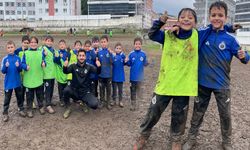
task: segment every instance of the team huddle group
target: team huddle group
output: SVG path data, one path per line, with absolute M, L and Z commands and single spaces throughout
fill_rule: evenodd
M 57 81 L 60 105 L 67 107 L 63 118 L 68 118 L 71 112 L 70 97 L 76 102 L 80 100 L 89 107 L 93 109 L 101 108 L 105 105 L 110 110 L 114 104 L 124 107 L 122 100 L 123 94 L 123 83 L 125 80 L 124 65 L 130 66 L 131 98 L 131 110 L 136 110 L 136 97 L 141 88 L 141 83 L 143 80 L 144 66 L 148 65 L 146 55 L 141 49 L 142 43 L 142 38 L 134 38 L 134 49 L 127 58 L 123 52 L 122 44 L 117 42 L 113 51 L 108 46 L 108 36 L 104 35 L 100 38 L 96 36 L 92 37 L 92 41 L 86 40 L 83 46 L 81 41 L 75 41 L 74 45 L 74 49 L 67 48 L 66 41 L 62 39 L 58 43 L 59 50 L 55 50 L 53 47 L 54 40 L 52 36 L 48 35 L 43 37 L 42 42 L 42 46 L 38 47 L 38 41 L 37 37 L 22 36 L 22 47 L 15 49 L 15 45 L 11 40 L 6 44 L 6 48 L 8 55 L 3 58 L 1 66 L 1 71 L 5 74 L 4 87 L 5 94 L 3 116 L 4 122 L 9 120 L 8 112 L 12 91 L 15 90 L 20 116 L 24 117 L 27 116 L 33 118 L 33 113 L 32 109 L 34 101 L 34 94 L 36 94 L 37 102 L 40 114 L 45 114 L 47 112 L 51 114 L 55 113 L 52 100 L 55 79 Z M 27 111 L 24 111 L 24 104 L 25 94 L 27 101 Z M 99 86 L 100 100 L 98 100 L 98 82 Z M 111 86 L 113 88 L 112 99 L 111 96 Z M 101 46 L 99 48 L 99 42 Z
M 170 136 L 172 150 L 191 150 L 196 143 L 196 139 L 211 97 L 213 92 L 217 103 L 220 120 L 222 137 L 222 146 L 224 150 L 232 150 L 232 130 L 231 107 L 230 80 L 231 61 L 234 56 L 240 60 L 242 64 L 247 64 L 250 58 L 249 54 L 241 48 L 235 37 L 228 33 L 237 30 L 240 26 L 225 25 L 227 18 L 227 13 L 228 9 L 226 3 L 222 1 L 218 1 L 211 4 L 209 11 L 209 19 L 211 24 L 206 27 L 199 30 L 195 29 L 197 22 L 197 16 L 195 10 L 188 8 L 183 8 L 178 15 L 178 24 L 171 29 L 165 31 L 161 30 L 168 18 L 166 13 L 161 16 L 159 20 L 154 21 L 153 25 L 149 31 L 149 38 L 163 45 L 158 81 L 156 83 L 151 103 L 144 120 L 140 126 L 140 135 L 133 146 L 133 150 L 140 150 L 144 148 L 151 134 L 152 129 L 159 120 L 162 114 L 172 100 Z M 45 108 L 50 113 L 54 113 L 52 106 L 51 99 L 53 94 L 54 80 L 57 79 L 60 100 L 61 104 L 65 106 L 64 118 L 68 118 L 71 111 L 70 106 L 70 97 L 74 100 L 81 100 L 89 107 L 95 109 L 104 105 L 109 109 L 111 109 L 118 96 L 117 104 L 123 108 L 122 97 L 122 87 L 125 80 L 124 75 L 124 65 L 130 66 L 130 74 L 131 110 L 136 110 L 136 100 L 141 97 L 141 87 L 144 75 L 144 66 L 148 65 L 146 54 L 141 49 L 142 41 L 139 37 L 134 39 L 134 49 L 127 58 L 122 51 L 122 47 L 120 43 L 116 43 L 114 51 L 108 49 L 108 37 L 104 35 L 100 39 L 101 48 L 99 48 L 99 40 L 96 36 L 91 41 L 85 41 L 83 48 L 80 41 L 76 41 L 74 50 L 66 50 L 66 43 L 63 39 L 59 43 L 59 50 L 54 50 L 52 46 L 54 39 L 50 36 L 45 36 L 42 47 L 38 48 L 38 41 L 36 37 L 23 37 L 23 48 L 15 50 L 15 46 L 13 42 L 8 42 L 6 48 L 9 53 L 2 61 L 2 71 L 5 75 L 5 83 L 4 120 L 8 121 L 8 109 L 12 90 L 14 89 L 16 93 L 21 116 L 25 116 L 23 105 L 23 93 L 25 88 L 27 100 L 27 117 L 33 117 L 32 106 L 35 91 L 37 97 L 39 109 L 41 114 L 45 114 Z M 182 135 L 184 134 L 189 106 L 189 99 L 190 95 L 195 97 L 191 126 L 186 143 L 182 146 Z M 97 85 L 99 84 L 100 102 L 97 98 Z M 46 107 L 43 107 L 43 98 L 45 94 Z M 111 101 L 111 84 L 113 87 L 113 98 Z

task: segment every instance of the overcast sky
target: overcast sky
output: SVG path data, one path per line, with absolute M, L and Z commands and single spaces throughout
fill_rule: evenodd
M 154 2 L 153 6 L 155 11 L 159 13 L 161 13 L 165 11 L 166 10 L 167 10 L 169 14 L 173 15 L 177 15 L 179 11 L 183 8 L 188 7 L 193 8 L 193 4 L 194 0 L 153 0 Z

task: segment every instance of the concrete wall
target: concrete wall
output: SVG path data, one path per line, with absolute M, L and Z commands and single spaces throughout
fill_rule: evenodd
M 1 21 L 0 24 L 0 28 L 4 28 L 2 29 L 7 30 L 19 29 L 23 27 L 30 27 L 35 28 L 35 30 L 41 29 L 45 30 L 47 29 L 59 31 L 60 30 L 65 30 L 65 28 L 76 27 L 74 28 L 89 29 L 109 28 L 131 28 L 140 29 L 142 26 L 142 16 L 136 16 L 134 17 L 125 18 L 117 19 L 95 19 L 69 20 L 51 20 L 43 21 L 45 20 L 39 21 L 30 22 L 24 21 Z

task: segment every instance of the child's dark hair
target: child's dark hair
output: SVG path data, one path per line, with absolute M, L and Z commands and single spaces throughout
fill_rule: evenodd
M 61 43 L 61 42 L 66 44 L 66 41 L 63 39 L 62 39 L 57 43 Z
M 191 13 L 194 17 L 195 19 L 195 23 L 197 23 L 197 17 L 196 13 L 193 9 L 189 8 L 185 8 L 181 9 L 181 10 L 178 15 L 178 21 L 179 19 L 181 14 L 186 11 Z
M 108 41 L 108 36 L 106 35 L 102 35 L 100 39 L 100 40 L 105 39 Z
M 210 15 L 211 13 L 212 8 L 217 7 L 215 8 L 221 9 L 222 7 L 225 11 L 225 16 L 227 16 L 228 8 L 226 3 L 222 1 L 217 1 L 213 3 L 210 5 L 209 12 Z
M 78 42 L 82 47 L 82 42 L 78 40 L 76 42 L 75 40 L 74 47 Z
M 25 35 L 22 37 L 22 42 L 26 41 L 30 42 L 30 40 L 29 36 Z
M 99 41 L 99 37 L 98 36 L 94 36 L 92 39 L 92 43 L 95 42 Z
M 118 41 L 115 45 L 115 49 L 117 46 L 121 46 L 123 45 L 119 42 Z
M 30 40 L 31 42 L 34 38 L 36 42 L 38 45 L 38 41 L 39 42 L 37 37 L 33 36 L 30 38 Z
M 81 49 L 79 49 L 77 53 L 77 56 L 80 52 L 84 52 L 85 56 L 86 54 L 85 50 Z
M 45 41 L 50 39 L 53 43 L 54 42 L 54 38 L 51 36 L 49 35 L 45 37 Z
M 7 42 L 6 46 L 10 45 L 14 45 L 15 47 L 15 43 L 14 42 L 10 40 L 10 41 Z
M 143 42 L 141 37 L 136 37 L 134 40 L 134 45 L 138 40 L 142 45 L 142 41 Z
M 86 40 L 84 44 L 85 45 L 89 44 L 90 46 L 92 44 L 90 40 Z

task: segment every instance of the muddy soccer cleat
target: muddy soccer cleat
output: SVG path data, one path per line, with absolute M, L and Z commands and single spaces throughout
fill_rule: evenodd
M 18 112 L 19 116 L 24 117 L 26 117 L 26 114 L 23 110 Z
M 136 141 L 136 142 L 133 147 L 133 150 L 143 150 L 144 146 L 145 146 L 146 142 L 147 139 L 143 136 L 142 135 L 139 137 L 138 138 Z
M 223 150 L 233 150 L 232 144 L 228 143 L 223 143 L 222 146 Z
M 29 118 L 33 118 L 33 111 L 29 110 L 31 111 L 27 111 L 27 115 Z
M 58 104 L 62 107 L 66 106 L 65 105 L 63 101 L 58 102 L 61 104 Z
M 177 142 L 172 142 L 172 150 L 181 150 L 181 143 Z
M 40 114 L 43 115 L 46 113 L 45 110 L 44 106 L 43 108 L 42 106 L 39 110 Z
M 111 101 L 110 104 L 112 106 L 114 106 L 115 105 L 115 101 Z
M 54 114 L 55 112 L 55 111 L 51 106 L 47 106 L 46 109 L 46 111 L 50 114 Z
M 3 116 L 3 120 L 4 122 L 8 122 L 9 118 L 8 114 L 4 114 Z
M 192 150 L 192 149 L 195 145 L 196 144 L 196 140 L 192 140 L 188 139 L 186 143 L 185 141 L 185 143 L 182 147 L 182 150 Z
M 85 103 L 81 102 L 80 105 L 82 109 L 83 112 L 87 113 L 89 111 L 88 107 Z
M 71 108 L 67 108 L 63 115 L 64 119 L 66 119 L 70 116 L 71 112 Z
M 120 100 L 119 105 L 119 106 L 123 108 L 124 106 L 124 105 Z

